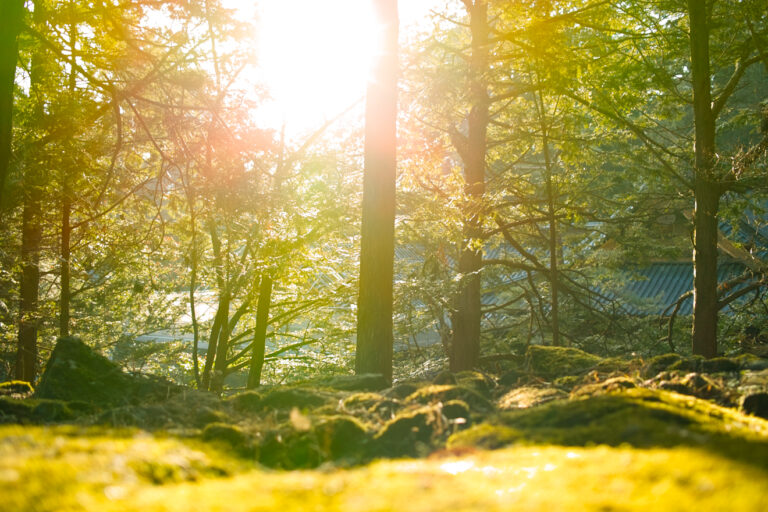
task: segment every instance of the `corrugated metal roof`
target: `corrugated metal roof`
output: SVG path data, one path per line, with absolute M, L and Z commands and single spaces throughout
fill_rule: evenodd
M 624 307 L 629 314 L 660 314 L 681 296 L 693 288 L 693 266 L 691 262 L 657 262 L 643 267 L 639 267 L 632 272 L 632 276 L 620 294 L 630 300 Z M 745 271 L 745 267 L 740 263 L 726 260 L 718 265 L 718 282 L 722 283 L 739 276 Z M 692 298 L 688 298 L 682 305 L 678 314 L 683 315 L 692 315 Z

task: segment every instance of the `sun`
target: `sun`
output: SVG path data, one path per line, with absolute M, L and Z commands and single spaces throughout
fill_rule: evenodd
M 358 102 L 363 98 L 377 48 L 378 25 L 370 2 L 362 0 L 261 0 L 258 9 L 258 21 L 256 25 L 258 45 L 258 76 L 267 86 L 271 98 L 261 111 L 269 124 L 285 124 L 287 129 L 293 133 L 313 130 Z

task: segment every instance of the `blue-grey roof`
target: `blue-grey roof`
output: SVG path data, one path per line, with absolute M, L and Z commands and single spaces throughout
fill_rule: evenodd
M 662 314 L 667 307 L 675 302 L 684 294 L 693 288 L 693 266 L 691 262 L 658 262 L 635 269 L 620 295 L 625 296 L 629 301 L 624 307 L 629 314 Z M 718 264 L 718 282 L 722 283 L 739 276 L 745 271 L 745 267 L 737 262 L 727 261 Z M 688 298 L 681 306 L 678 315 L 692 315 L 692 298 Z

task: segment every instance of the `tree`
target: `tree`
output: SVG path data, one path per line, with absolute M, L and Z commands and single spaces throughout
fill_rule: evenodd
M 17 36 L 22 30 L 25 11 L 24 6 L 24 0 L 7 0 L 0 3 L 0 213 L 3 205 L 3 194 L 8 175 L 11 157 L 12 126 L 16 67 L 18 56 Z
M 374 74 L 367 91 L 365 122 L 365 145 L 360 262 L 360 273 L 358 307 L 357 342 L 355 369 L 357 373 L 379 373 L 392 380 L 393 329 L 392 325 L 394 241 L 395 215 L 396 155 L 397 143 L 396 130 L 397 108 L 398 48 L 398 17 L 396 0 L 376 0 L 375 4 L 383 32 L 381 53 L 376 64 Z

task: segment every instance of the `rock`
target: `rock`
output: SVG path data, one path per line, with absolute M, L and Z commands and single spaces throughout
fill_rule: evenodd
M 247 413 L 258 413 L 267 410 L 290 410 L 294 408 L 302 409 L 319 407 L 335 401 L 337 397 L 328 391 L 319 391 L 302 387 L 276 387 L 255 391 L 248 391 L 232 396 L 227 400 L 238 412 Z
M 253 445 L 249 436 L 238 427 L 227 423 L 215 422 L 206 426 L 202 433 L 202 439 L 209 442 L 216 442 L 225 444 L 236 451 L 242 454 L 248 454 L 253 452 Z
M 666 354 L 655 356 L 648 360 L 644 365 L 642 369 L 642 375 L 646 378 L 651 378 L 666 370 L 676 363 L 683 359 L 681 355 L 673 353 Z
M 387 388 L 391 385 L 384 376 L 380 374 L 363 374 L 359 375 L 342 375 L 318 379 L 303 383 L 298 385 L 304 387 L 321 388 L 323 387 L 343 391 L 379 391 Z
M 740 408 L 743 413 L 749 414 L 763 418 L 768 419 L 768 392 L 759 392 L 743 397 Z
M 701 369 L 702 373 L 711 373 L 734 372 L 740 371 L 741 367 L 740 362 L 724 357 L 717 357 L 710 359 L 704 360 L 701 365 Z
M 577 375 L 586 373 L 598 366 L 602 358 L 574 348 L 531 345 L 526 352 L 526 366 L 531 373 L 546 379 L 552 379 L 566 375 Z
M 470 421 L 471 416 L 470 413 L 470 408 L 463 400 L 450 400 L 444 404 L 443 403 L 442 414 L 449 420 L 464 420 L 462 423 L 466 426 Z
M 481 423 L 464 431 L 451 435 L 447 442 L 447 448 L 451 450 L 469 448 L 469 447 L 490 450 L 501 448 L 520 441 L 524 437 L 521 432 L 513 428 L 503 425 L 498 425 L 485 423 Z
M 81 401 L 102 407 L 110 407 L 134 403 L 143 403 L 165 399 L 179 390 L 179 386 L 158 378 L 141 375 L 130 375 L 121 371 L 117 365 L 106 358 L 96 353 L 79 339 L 70 337 L 59 339 L 41 377 L 35 396 L 39 398 L 56 399 L 68 401 Z
M 402 413 L 385 424 L 374 439 L 377 454 L 388 457 L 409 456 L 415 456 L 422 455 L 430 449 L 436 436 L 445 431 L 447 426 L 443 424 L 442 415 L 438 407 L 423 407 L 412 411 Z
M 0 383 L 0 396 L 8 396 L 14 398 L 25 398 L 30 396 L 34 393 L 34 389 L 30 383 L 25 381 L 12 380 L 10 381 Z
M 448 370 L 444 370 L 437 374 L 437 375 L 432 381 L 433 384 L 440 385 L 445 385 L 450 384 L 454 385 L 458 383 L 456 377 L 454 373 Z
M 407 397 L 405 401 L 407 403 L 431 404 L 438 402 L 446 402 L 450 400 L 461 400 L 468 404 L 473 411 L 482 412 L 489 412 L 494 409 L 493 404 L 481 394 L 471 388 L 457 385 L 431 385 L 419 389 Z
M 566 394 L 558 389 L 552 388 L 546 388 L 530 387 L 524 386 L 510 391 L 501 397 L 498 402 L 499 409 L 504 410 L 522 409 L 531 407 L 545 403 L 556 399 L 565 398 Z
M 391 388 L 385 391 L 384 393 L 386 396 L 398 399 L 403 399 L 409 396 L 422 387 L 428 385 L 428 383 L 422 382 L 403 382 L 395 385 Z
M 603 381 L 585 384 L 573 390 L 571 394 L 572 397 L 592 395 L 600 393 L 613 392 L 629 389 L 636 387 L 638 385 L 631 378 L 624 376 L 622 377 L 617 377 L 609 378 Z
M 313 426 L 313 433 L 319 446 L 328 459 L 335 460 L 343 458 L 360 459 L 365 455 L 365 446 L 369 439 L 368 432 L 364 425 L 352 416 L 332 416 L 321 419 Z

